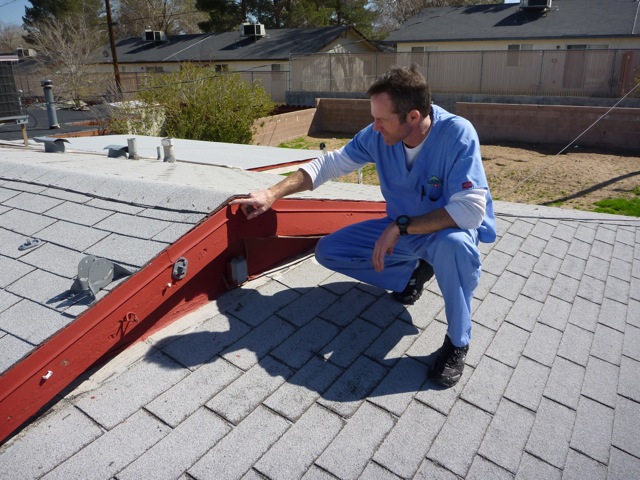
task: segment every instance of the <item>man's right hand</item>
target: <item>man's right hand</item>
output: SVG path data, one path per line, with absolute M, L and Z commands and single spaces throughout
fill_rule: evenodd
M 230 205 L 240 205 L 240 208 L 249 220 L 250 219 L 254 218 L 270 209 L 276 198 L 270 190 L 260 190 L 255 192 L 250 193 L 247 197 L 235 199 L 230 202 Z

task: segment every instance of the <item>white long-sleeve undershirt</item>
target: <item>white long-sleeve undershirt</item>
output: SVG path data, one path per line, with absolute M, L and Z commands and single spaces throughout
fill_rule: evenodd
M 486 189 L 477 188 L 473 189 L 463 190 L 452 195 L 449 203 L 444 207 L 460 229 L 476 229 L 481 225 L 486 209 Z M 314 189 L 326 182 L 352 172 L 363 165 L 353 161 L 344 151 L 344 147 L 326 154 L 301 167 L 311 177 Z

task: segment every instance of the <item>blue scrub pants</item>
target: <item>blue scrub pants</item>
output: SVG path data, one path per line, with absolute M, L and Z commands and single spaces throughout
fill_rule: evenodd
M 445 302 L 445 311 L 448 324 L 447 334 L 454 346 L 461 347 L 467 345 L 471 337 L 471 305 L 473 294 L 479 282 L 481 267 L 480 255 L 477 248 L 477 231 L 450 228 L 430 234 L 401 236 L 396 244 L 392 255 L 385 255 L 385 269 L 381 272 L 374 271 L 371 259 L 375 243 L 392 219 L 388 218 L 369 220 L 348 226 L 324 237 L 317 244 L 315 254 L 319 263 L 327 268 L 341 273 L 361 281 L 387 290 L 398 291 L 404 290 L 415 267 L 418 259 L 422 258 L 433 266 L 434 272 Z

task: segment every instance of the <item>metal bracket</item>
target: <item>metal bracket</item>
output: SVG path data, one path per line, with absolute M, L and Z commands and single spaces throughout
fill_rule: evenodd
M 19 251 L 23 251 L 32 248 L 39 246 L 42 242 L 40 239 L 34 238 L 29 238 L 21 245 L 18 248 Z
M 172 277 L 177 280 L 183 279 L 187 275 L 188 260 L 184 257 L 180 257 L 174 264 L 173 268 Z
M 125 276 L 132 275 L 129 270 L 115 263 L 105 259 L 90 255 L 85 257 L 79 262 L 78 269 L 78 274 L 71 287 L 70 292 L 89 292 L 95 297 L 98 291 L 116 279 Z

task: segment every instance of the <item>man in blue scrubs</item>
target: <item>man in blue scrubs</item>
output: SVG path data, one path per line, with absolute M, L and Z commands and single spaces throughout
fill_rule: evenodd
M 394 292 L 392 296 L 402 303 L 411 304 L 419 298 L 425 284 L 434 273 L 444 299 L 448 327 L 444 342 L 429 375 L 431 379 L 445 386 L 454 386 L 461 377 L 471 337 L 471 302 L 480 277 L 481 265 L 477 242 L 493 242 L 496 237 L 493 205 L 482 163 L 478 138 L 474 128 L 468 121 L 431 104 L 430 88 L 424 78 L 413 65 L 405 68 L 394 68 L 373 83 L 367 93 L 370 99 L 373 123 L 359 132 L 347 145 L 308 164 L 271 188 L 251 193 L 248 197 L 234 200 L 250 219 L 268 210 L 275 201 L 287 195 L 316 188 L 326 181 L 349 173 L 370 162 L 375 163 L 386 204 L 387 217 L 350 225 L 321 239 L 316 248 L 316 259 L 324 266 L 362 281 Z

